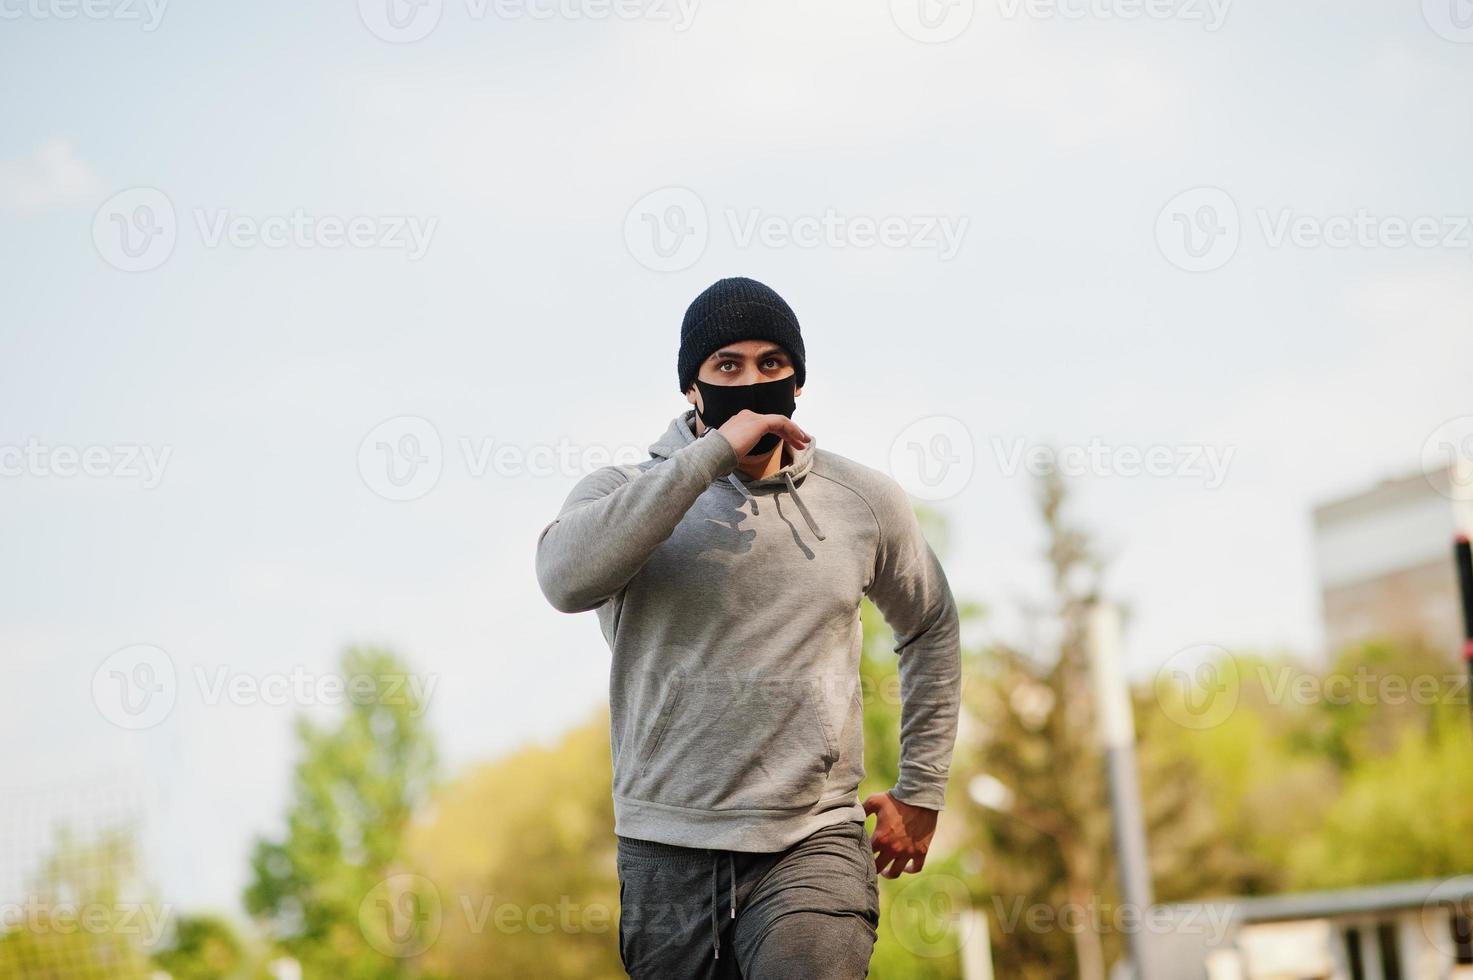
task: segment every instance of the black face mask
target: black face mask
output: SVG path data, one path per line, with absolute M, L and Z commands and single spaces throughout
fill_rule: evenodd
M 694 382 L 700 394 L 703 408 L 699 413 L 701 419 L 708 428 L 718 428 L 745 408 L 759 414 L 778 414 L 791 418 L 796 408 L 796 377 L 791 375 L 774 381 L 743 385 L 726 386 L 707 383 L 698 379 Z M 747 455 L 762 455 L 772 451 L 781 441 L 776 433 L 766 433 Z

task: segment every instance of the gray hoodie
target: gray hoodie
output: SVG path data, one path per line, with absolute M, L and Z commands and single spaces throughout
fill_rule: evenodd
M 753 481 L 743 477 L 732 445 L 715 429 L 695 437 L 692 411 L 684 413 L 650 449 L 651 459 L 637 465 L 604 467 L 581 479 L 538 540 L 536 568 L 542 590 L 554 607 L 567 613 L 595 609 L 612 654 L 610 697 L 615 831 L 618 835 L 684 846 L 755 852 L 780 851 L 826 825 L 865 817 L 856 792 L 864 773 L 860 603 L 866 595 L 876 604 L 895 634 L 902 704 L 900 774 L 892 795 L 917 806 L 941 810 L 955 736 L 960 690 L 958 614 L 943 571 L 924 538 L 904 490 L 885 474 L 809 444 L 776 474 Z

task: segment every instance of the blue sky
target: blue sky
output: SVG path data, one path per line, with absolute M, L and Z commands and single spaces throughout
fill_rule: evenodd
M 536 534 L 598 453 L 641 452 L 684 405 L 675 385 L 674 353 L 683 306 L 716 277 L 750 274 L 783 292 L 803 322 L 810 374 L 797 417 L 820 445 L 914 481 L 912 442 L 971 472 L 932 504 L 951 519 L 953 588 L 992 607 L 991 632 L 1017 636 L 1019 602 L 1042 588 L 1028 476 L 1008 460 L 1046 444 L 1106 454 L 1077 481 L 1079 509 L 1111 557 L 1110 591 L 1132 608 L 1126 650 L 1137 675 L 1195 644 L 1320 652 L 1309 514 L 1314 503 L 1417 468 L 1427 442 L 1468 423 L 1473 190 L 1465 176 L 1473 145 L 1473 38 L 1441 3 L 1003 2 L 914 3 L 662 3 L 521 5 L 445 0 L 420 40 L 384 39 L 385 7 L 350 2 L 237 5 L 97 1 L 94 16 L 60 19 L 68 0 L 0 1 L 0 261 L 6 271 L 0 350 L 0 650 L 12 671 L 0 695 L 9 787 L 84 786 L 104 772 L 144 773 L 158 800 L 152 820 L 161 892 L 184 907 L 235 907 L 251 835 L 275 830 L 286 798 L 294 714 L 332 714 L 322 695 L 212 697 L 220 678 L 259 689 L 285 677 L 326 677 L 346 643 L 391 644 L 434 682 L 430 713 L 452 771 L 584 719 L 606 692 L 607 654 L 592 616 L 561 617 L 541 600 L 531 570 Z M 166 653 L 176 686 L 164 717 L 141 731 L 121 726 L 93 681 L 137 644 Z M 372 461 L 403 450 L 439 464 L 433 486 L 396 487 Z M 128 256 L 122 235 L 168 227 L 173 247 Z M 15 876 L 37 841 L 12 834 L 0 874 Z M 1125 449 L 1158 454 L 1165 475 L 1134 475 Z M 89 449 L 93 474 L 63 475 Z

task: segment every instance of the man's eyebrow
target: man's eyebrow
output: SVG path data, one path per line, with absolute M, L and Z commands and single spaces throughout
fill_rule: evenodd
M 726 357 L 741 360 L 745 355 L 742 351 L 734 349 L 722 349 L 711 354 L 708 360 Z M 775 355 L 786 357 L 788 353 L 779 345 L 773 345 L 758 352 L 754 357 L 761 359 Z

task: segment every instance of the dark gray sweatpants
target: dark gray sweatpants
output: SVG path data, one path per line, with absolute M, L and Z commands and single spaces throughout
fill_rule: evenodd
M 633 980 L 703 980 L 707 978 L 857 980 L 867 975 L 879 917 L 875 864 L 869 834 L 863 822 L 849 820 L 818 831 L 781 852 L 752 853 L 684 847 L 619 837 L 617 859 L 620 887 L 619 950 L 625 968 Z

